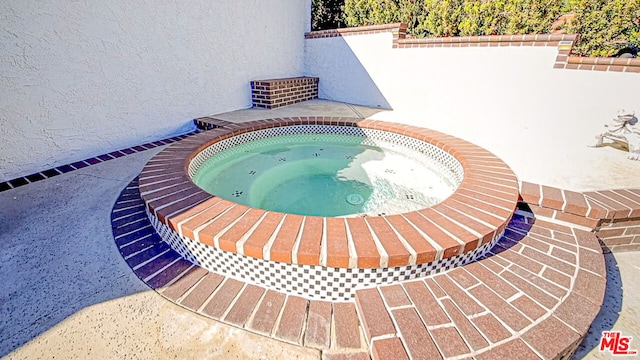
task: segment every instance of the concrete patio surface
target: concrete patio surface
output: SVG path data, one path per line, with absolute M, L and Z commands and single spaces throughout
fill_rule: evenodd
M 318 358 L 320 352 L 282 343 L 204 318 L 167 301 L 140 281 L 125 262 L 118 251 L 113 239 L 110 216 L 113 205 L 120 192 L 141 170 L 146 161 L 161 149 L 156 148 L 81 169 L 0 193 L 0 279 L 0 356 L 10 359 L 166 359 L 170 358 L 269 359 L 297 359 Z
M 611 353 L 604 353 L 599 351 L 599 347 L 602 331 L 619 331 L 625 336 L 633 336 L 630 348 L 636 350 L 640 349 L 640 306 L 640 289 L 638 285 L 640 277 L 640 267 L 637 262 L 638 252 L 614 253 L 605 254 L 607 270 L 607 285 L 604 302 L 600 312 L 592 324 L 587 336 L 574 355 L 573 359 L 608 359 L 612 357 Z
M 516 125 L 501 124 L 499 120 L 490 128 L 474 129 L 466 128 L 448 118 L 429 118 L 420 113 L 380 109 L 322 100 L 313 100 L 271 110 L 257 109 L 248 109 L 210 116 L 220 119 L 235 122 L 249 121 L 267 117 L 311 116 L 348 116 L 403 123 L 432 129 L 453 135 L 483 147 L 497 155 L 511 167 L 520 180 L 575 191 L 585 191 L 637 187 L 640 182 L 640 161 L 627 160 L 627 151 L 617 144 L 594 148 L 588 147 L 596 142 L 595 138 L 586 139 L 569 134 L 560 136 L 550 129 L 540 132 L 532 128 L 525 127 L 518 129 Z M 564 143 L 562 147 L 554 146 L 554 142 L 559 136 Z M 602 119 L 602 131 L 606 130 L 605 126 L 611 119 Z M 570 149 L 570 151 L 558 152 L 557 148 Z
M 159 151 L 160 147 L 108 161 L 0 193 L 0 318 L 0 357 L 9 359 L 68 358 L 147 359 L 190 358 L 247 359 L 320 359 L 320 352 L 276 341 L 210 320 L 173 304 L 142 283 L 123 260 L 114 243 L 110 218 L 111 209 L 123 188 L 140 172 L 146 161 Z M 640 316 L 637 312 L 640 302 L 638 252 L 607 254 L 608 282 L 603 309 L 592 327 L 593 333 L 579 350 L 576 358 L 607 359 L 597 348 L 601 330 L 617 330 L 633 338 L 631 349 L 640 349 Z M 535 164 L 510 164 L 520 179 L 575 190 L 637 186 L 640 175 L 640 162 L 626 161 L 624 152 L 609 147 L 598 149 L 585 148 L 585 162 L 610 176 L 584 176 L 594 169 L 577 163 L 576 170 L 559 174 L 553 172 L 565 165 L 543 157 Z M 213 116 L 222 119 L 236 122 L 268 117 L 304 116 L 345 116 L 383 118 L 390 121 L 402 121 L 393 112 L 319 100 L 273 110 L 249 109 Z M 511 149 L 490 146 L 477 142 L 501 156 L 501 152 L 518 152 Z M 545 163 L 551 163 L 547 168 L 538 167 Z

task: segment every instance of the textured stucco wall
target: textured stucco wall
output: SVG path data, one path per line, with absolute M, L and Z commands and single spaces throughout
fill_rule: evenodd
M 595 143 L 594 136 L 604 131 L 604 126 L 622 109 L 640 113 L 640 73 L 630 73 L 553 69 L 557 51 L 556 47 L 457 47 L 392 49 L 392 33 L 306 39 L 305 75 L 320 77 L 319 97 L 364 105 L 385 107 L 385 101 L 394 112 L 375 115 L 377 119 L 399 121 L 435 129 L 466 139 L 493 151 L 529 181 L 562 185 L 564 177 L 571 176 L 573 164 L 580 163 L 584 166 L 585 187 L 590 187 L 586 179 L 619 175 L 604 172 L 595 165 L 589 172 L 591 157 L 610 153 L 622 175 L 632 168 L 640 172 L 640 162 L 627 161 L 623 152 L 609 152 L 605 149 L 589 149 L 586 145 Z
M 111 0 L 107 1 L 5 0 L 0 2 L 0 181 L 13 178 L 121 148 L 183 132 L 190 129 L 190 118 L 249 107 L 251 102 L 249 81 L 254 79 L 299 76 L 303 73 L 304 34 L 309 28 L 310 0 L 232 1 Z

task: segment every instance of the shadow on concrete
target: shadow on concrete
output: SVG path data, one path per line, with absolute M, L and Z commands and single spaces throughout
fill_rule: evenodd
M 143 164 L 157 151 L 150 150 L 91 166 L 0 193 L 0 284 L 0 358 L 48 331 L 75 314 L 94 305 L 150 290 L 147 286 L 136 278 L 119 253 L 114 241 L 110 219 L 111 209 L 119 193 L 140 170 Z
M 627 144 L 623 142 L 617 141 L 612 141 L 614 142 L 609 142 L 603 143 L 601 147 L 610 147 L 617 150 L 625 152 L 629 152 L 629 148 Z
M 611 330 L 618 319 L 622 308 L 622 301 L 623 295 L 622 282 L 618 265 L 615 256 L 611 253 L 604 254 L 606 267 L 607 279 L 603 304 L 598 314 L 594 320 L 585 337 L 578 348 L 572 359 L 576 360 L 584 358 L 588 353 L 594 349 L 599 347 L 603 331 Z
M 492 249 L 482 258 L 488 258 L 505 251 L 514 246 L 528 234 L 534 222 L 533 213 L 529 216 L 525 216 L 521 213 L 515 213 L 509 223 L 503 235 Z M 519 209 L 526 211 L 521 204 L 518 204 Z
M 130 185 L 149 159 L 163 148 L 158 147 L 107 161 L 9 190 L 0 192 L 0 358 L 33 341 L 37 343 L 45 332 L 62 330 L 57 326 L 82 311 L 96 305 L 127 297 L 162 286 L 171 276 L 172 272 L 181 271 L 184 261 L 176 261 L 176 253 L 155 235 L 150 235 L 150 226 L 142 205 L 139 196 Z M 344 105 L 319 101 L 311 105 L 314 111 L 323 112 L 342 111 L 352 115 L 352 109 Z M 271 118 L 280 116 L 269 110 L 261 110 L 261 118 Z M 291 116 L 302 116 L 305 112 L 292 106 L 289 110 Z M 153 262 L 145 263 L 149 256 L 159 254 Z M 116 206 L 123 210 L 118 214 L 112 214 Z M 131 200 L 131 208 L 125 203 L 115 203 Z M 121 199 L 125 192 L 131 199 Z M 112 319 L 114 324 L 126 320 Z

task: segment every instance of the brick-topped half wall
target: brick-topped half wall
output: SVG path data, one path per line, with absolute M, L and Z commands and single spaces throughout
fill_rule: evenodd
M 363 26 L 350 28 L 315 31 L 306 33 L 305 38 L 310 39 L 359 35 L 368 35 L 389 32 L 393 34 L 392 48 L 423 48 L 446 47 L 492 47 L 515 46 L 553 46 L 558 48 L 558 55 L 554 64 L 554 68 L 563 69 L 573 69 L 640 73 L 640 59 L 630 58 L 605 58 L 583 57 L 571 55 L 571 50 L 580 35 L 570 34 L 542 34 L 475 36 L 432 38 L 412 38 L 406 34 L 407 24 L 394 23 L 381 25 Z
M 394 48 L 398 47 L 398 40 L 406 38 L 406 34 L 407 24 L 397 23 L 393 23 L 391 24 L 386 24 L 365 26 L 346 28 L 322 30 L 309 32 L 305 34 L 305 38 L 308 39 L 324 38 L 339 37 L 353 35 L 366 35 L 390 32 L 393 34 L 393 46 Z
M 599 229 L 596 234 L 603 242 L 608 249 L 615 252 L 626 251 L 635 251 L 640 250 L 640 217 L 630 219 L 614 220 L 602 225 Z
M 318 98 L 318 87 L 319 79 L 316 77 L 297 77 L 290 78 L 263 80 L 256 80 L 251 82 L 252 92 L 252 102 L 253 106 L 261 108 L 272 109 L 313 99 Z
M 525 182 L 521 183 L 521 196 L 536 215 L 552 218 L 562 221 L 587 227 L 593 230 L 601 241 L 604 250 L 617 252 L 640 250 L 640 189 L 628 189 L 593 191 L 581 193 Z

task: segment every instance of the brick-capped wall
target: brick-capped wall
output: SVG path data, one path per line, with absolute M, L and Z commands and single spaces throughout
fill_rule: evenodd
M 613 220 L 610 222 L 602 225 L 596 233 L 597 235 L 608 249 L 615 252 L 626 251 L 635 251 L 640 250 L 640 218 L 634 218 L 632 219 L 627 219 Z
M 616 252 L 640 250 L 640 189 L 627 189 L 592 191 L 581 193 L 525 182 L 521 182 L 520 187 L 520 193 L 522 200 L 528 204 L 534 214 L 591 228 L 601 241 L 602 250 Z
M 392 48 L 399 48 L 469 47 L 492 47 L 515 46 L 553 46 L 558 48 L 558 54 L 553 66 L 557 69 L 568 69 L 623 72 L 640 73 L 640 58 L 606 58 L 584 57 L 572 55 L 571 50 L 580 36 L 575 34 L 542 34 L 471 36 L 430 38 L 413 38 L 406 34 L 407 25 L 400 23 L 385 24 L 316 31 L 305 33 L 305 39 L 312 39 L 358 35 L 365 35 L 389 32 L 393 34 Z
M 294 78 L 289 78 L 251 81 L 252 93 L 252 102 L 253 106 L 262 108 L 271 109 L 317 98 L 318 96 L 318 88 L 319 78 L 315 77 L 298 77 Z

